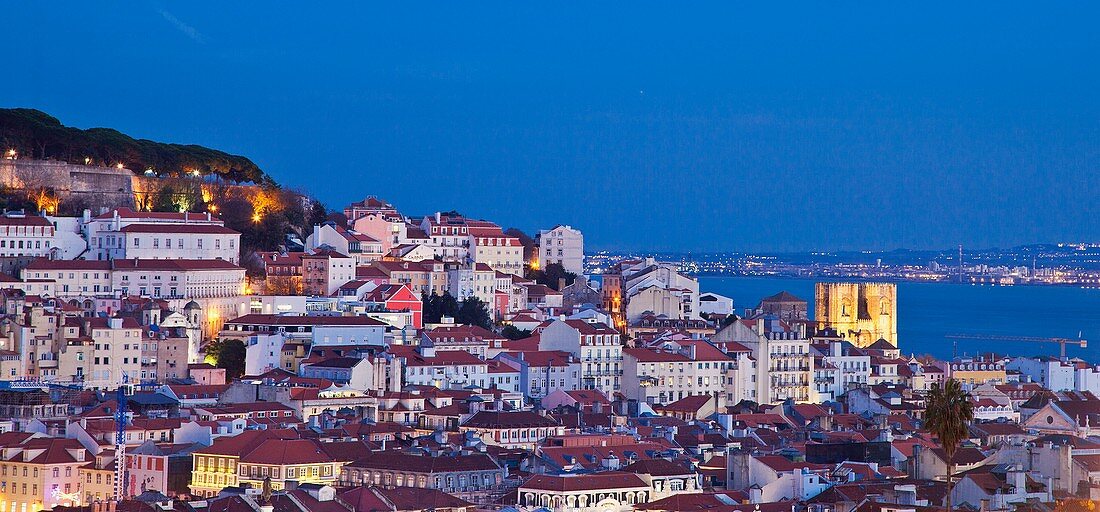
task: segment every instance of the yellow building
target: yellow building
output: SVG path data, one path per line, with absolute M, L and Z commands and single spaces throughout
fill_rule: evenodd
M 199 497 L 215 497 L 223 488 L 238 485 L 238 464 L 242 455 L 250 452 L 268 439 L 283 438 L 297 438 L 297 433 L 283 430 L 249 430 L 232 437 L 220 437 L 210 446 L 192 452 L 193 466 L 190 488 L 192 494 Z
M 962 358 L 951 361 L 949 369 L 949 377 L 958 381 L 966 388 L 969 389 L 985 383 L 997 385 L 1007 383 L 1007 373 L 1003 361 L 998 361 L 990 357 L 979 356 L 974 358 Z
M 103 452 L 95 458 L 95 464 L 91 464 L 81 468 L 79 472 L 80 490 L 85 504 L 96 502 L 104 502 L 112 499 L 114 494 L 115 469 L 114 462 L 114 450 L 110 449 Z
M 892 283 L 817 283 L 815 291 L 815 318 L 819 328 L 832 328 L 841 336 L 861 348 L 869 346 L 878 340 L 884 339 L 897 347 L 896 285 Z
M 307 439 L 268 439 L 242 457 L 238 464 L 238 480 L 242 483 L 248 483 L 255 487 L 261 487 L 266 479 L 270 478 L 272 490 L 284 490 L 288 481 L 332 485 L 336 483 L 341 467 L 352 460 L 340 460 L 326 452 L 322 444 L 316 441 Z
M 35 512 L 61 505 L 72 506 L 81 504 L 81 487 L 80 470 L 92 460 L 86 449 L 77 440 L 48 437 L 38 434 L 19 432 L 0 433 L 0 511 Z

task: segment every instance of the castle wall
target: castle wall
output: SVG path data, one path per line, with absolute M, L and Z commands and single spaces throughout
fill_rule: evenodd
M 133 182 L 134 175 L 130 170 L 108 167 L 76 165 L 57 161 L 29 160 L 0 160 L 0 185 L 19 191 L 33 191 L 40 188 L 50 189 L 63 201 L 76 201 L 94 209 L 127 206 L 134 207 Z

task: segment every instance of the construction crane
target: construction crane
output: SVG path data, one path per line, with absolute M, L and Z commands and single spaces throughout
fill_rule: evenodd
M 1006 341 L 1015 342 L 1055 343 L 1060 345 L 1060 360 L 1066 360 L 1066 346 L 1070 344 L 1076 345 L 1082 348 L 1087 348 L 1087 340 L 1082 338 L 1080 332 L 1077 338 L 1043 337 L 980 334 L 949 334 L 944 337 L 954 340 L 955 354 L 957 357 L 957 350 L 958 340 Z
M 125 390 L 128 379 L 124 373 L 123 384 L 119 386 L 116 392 L 116 410 L 115 414 L 116 428 L 115 440 L 116 444 L 115 451 L 115 476 L 114 497 L 115 503 L 125 499 L 125 489 L 128 479 L 125 456 L 126 439 L 125 432 L 127 421 L 126 404 L 127 400 Z

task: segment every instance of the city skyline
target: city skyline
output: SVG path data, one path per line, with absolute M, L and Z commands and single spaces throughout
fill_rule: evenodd
M 1097 42 L 1084 23 L 1095 6 L 1066 6 L 1034 12 L 1013 4 L 995 10 L 952 5 L 950 17 L 933 8 L 803 6 L 796 18 L 774 11 L 708 4 L 691 11 L 647 5 L 595 6 L 583 16 L 525 6 L 478 10 L 445 4 L 415 11 L 381 6 L 347 6 L 340 16 L 308 9 L 258 11 L 246 7 L 146 6 L 83 6 L 39 12 L 31 6 L 12 6 L 2 42 L 18 51 L 9 66 L 20 71 L 0 86 L 5 106 L 40 108 L 77 127 L 111 126 L 140 138 L 206 145 L 249 157 L 281 183 L 313 192 L 334 209 L 374 192 L 410 212 L 429 213 L 450 204 L 472 217 L 506 219 L 527 232 L 565 222 L 587 231 L 592 249 L 769 251 L 926 249 L 956 246 L 1005 247 L 1022 244 L 1100 239 L 1100 221 L 1088 203 L 1099 185 L 1088 175 L 1100 162 L 1096 128 Z

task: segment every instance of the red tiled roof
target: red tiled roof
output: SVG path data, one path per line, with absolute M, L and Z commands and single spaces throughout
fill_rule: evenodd
M 281 465 L 312 464 L 333 462 L 334 458 L 321 449 L 318 442 L 308 439 L 266 439 L 249 452 L 241 456 L 241 462 L 260 464 Z
M 690 413 L 698 413 L 713 398 L 709 395 L 688 395 L 681 399 L 666 405 L 658 405 L 654 406 L 654 410 L 661 411 L 679 412 Z
M 52 223 L 44 217 L 36 215 L 14 215 L 8 214 L 6 215 L 0 215 L 0 226 L 29 226 L 52 227 Z
M 562 492 L 630 488 L 647 488 L 649 487 L 637 474 L 624 472 L 605 472 L 585 475 L 535 475 L 521 485 L 521 489 L 541 490 Z
M 234 230 L 219 225 L 209 224 L 131 224 L 121 228 L 119 232 L 128 233 L 168 233 L 191 234 L 226 234 L 231 235 L 240 233 Z
M 221 222 L 217 215 L 206 213 L 197 213 L 187 212 L 183 213 L 171 212 L 158 212 L 136 211 L 127 207 L 122 207 L 96 216 L 95 219 L 112 219 L 116 211 L 120 218 L 134 218 L 157 219 L 175 221 L 207 221 L 209 219 L 213 221 Z
M 532 411 L 480 411 L 461 425 L 465 427 L 500 429 L 537 427 L 556 427 L 560 425 L 555 421 Z
M 477 471 L 496 470 L 501 468 L 488 455 L 480 453 L 464 455 L 460 454 L 443 457 L 413 454 L 399 451 L 377 451 L 346 465 L 352 468 L 389 469 L 407 471 L 417 473 L 435 473 L 465 471 Z

